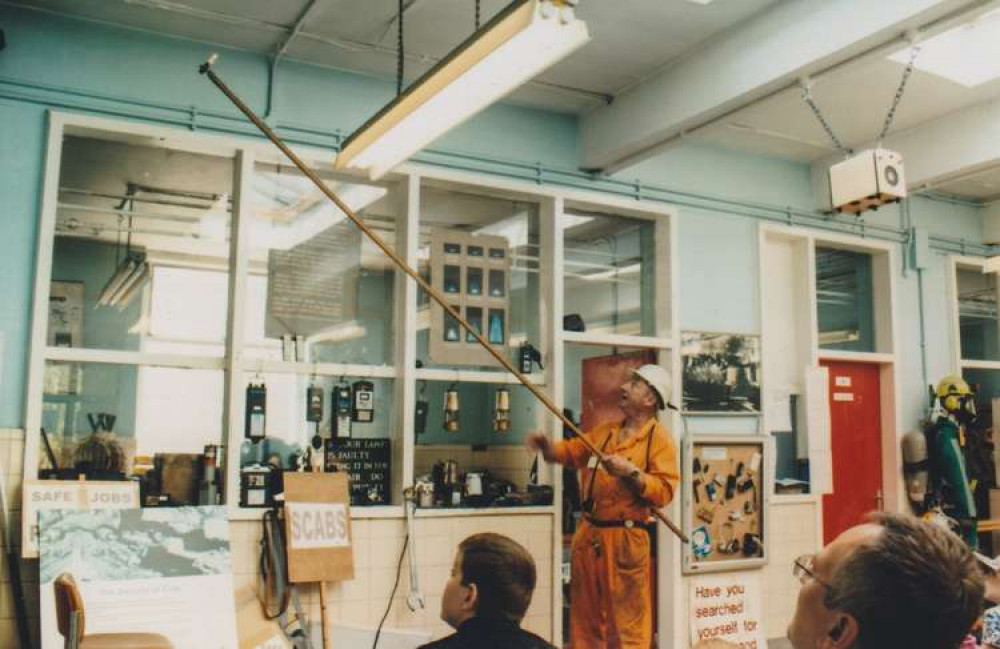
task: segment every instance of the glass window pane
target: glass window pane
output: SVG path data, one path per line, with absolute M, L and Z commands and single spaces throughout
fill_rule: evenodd
M 43 403 L 43 424 L 62 478 L 71 479 L 83 471 L 91 479 L 123 479 L 153 471 L 160 472 L 150 485 L 143 477 L 142 489 L 170 489 L 170 504 L 198 504 L 200 459 L 207 445 L 221 445 L 222 436 L 223 372 L 219 370 L 197 370 L 177 368 L 86 363 L 46 362 Z M 46 478 L 56 475 L 43 441 L 39 475 Z
M 68 134 L 63 143 L 53 256 L 48 345 L 137 351 L 145 338 L 151 336 L 222 343 L 227 309 L 226 271 L 228 264 L 233 158 L 188 152 L 155 145 L 140 145 Z M 193 280 L 205 289 L 196 295 L 186 290 Z
M 816 247 L 816 285 L 819 343 L 820 348 L 869 352 L 876 351 L 873 302 L 872 260 L 870 255 L 856 252 L 831 248 Z
M 390 499 L 388 504 L 398 504 L 402 473 L 402 442 L 395 419 L 394 379 L 347 377 L 312 377 L 294 374 L 264 373 L 244 375 L 244 390 L 252 386 L 263 386 L 263 422 L 258 413 L 243 412 L 241 429 L 248 431 L 247 419 L 263 430 L 264 438 L 255 441 L 246 437 L 239 440 L 241 469 L 271 464 L 293 471 L 314 461 L 324 466 L 332 459 L 327 450 L 332 440 L 342 438 L 376 440 L 388 439 L 390 460 L 387 472 L 390 488 L 386 493 Z M 310 397 L 314 397 L 313 410 L 316 414 L 313 420 L 307 419 L 307 404 Z M 383 503 L 357 502 L 362 505 Z
M 526 433 L 538 429 L 544 408 L 524 386 L 477 383 L 453 383 L 421 380 L 418 384 L 418 412 L 427 413 L 417 419 L 415 458 L 415 475 L 417 480 L 434 484 L 434 506 L 510 506 L 552 503 L 533 500 L 527 491 L 534 456 L 523 448 Z M 440 471 L 449 464 L 453 464 L 458 483 L 454 483 Z M 453 430 L 445 424 L 454 420 Z M 470 482 L 469 474 L 476 475 Z
M 611 334 L 655 335 L 654 291 L 655 271 L 655 239 L 653 223 L 619 216 L 566 209 L 561 223 L 564 239 L 564 292 L 565 314 L 580 316 L 587 332 Z
M 996 275 L 992 273 L 985 274 L 978 270 L 958 268 L 957 273 L 961 358 L 971 360 L 1000 360 L 1000 344 L 998 344 L 997 297 Z
M 508 360 L 516 361 L 518 347 L 524 342 L 540 346 L 539 209 L 537 204 L 479 194 L 476 188 L 430 185 L 421 188 L 420 239 L 418 263 L 420 273 L 449 296 L 449 300 L 461 313 L 478 317 L 476 325 L 493 344 L 506 348 Z M 502 369 L 470 336 L 453 329 L 458 324 L 446 316 L 421 289 L 418 294 L 417 359 L 423 367 L 442 368 Z M 439 348 L 430 342 L 431 329 L 439 340 L 450 343 Z M 436 285 L 432 270 L 433 266 L 441 270 Z M 456 240 L 434 243 L 450 236 Z M 470 359 L 464 364 L 458 359 Z
M 376 365 L 392 364 L 394 333 L 394 268 L 391 261 L 364 235 L 359 228 L 297 169 L 258 162 L 251 182 L 250 269 L 247 306 L 247 345 L 262 348 L 280 348 L 283 336 L 301 336 L 308 350 L 298 350 L 298 360 Z M 329 168 L 318 169 L 325 182 L 393 249 L 395 245 L 396 215 L 388 187 L 338 179 Z

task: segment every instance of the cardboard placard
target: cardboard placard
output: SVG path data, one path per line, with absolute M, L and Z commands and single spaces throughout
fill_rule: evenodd
M 38 511 L 52 509 L 126 509 L 139 507 L 139 494 L 138 483 L 134 481 L 31 480 L 26 480 L 23 485 L 22 498 L 22 558 L 38 558 Z
M 285 528 L 289 578 L 290 583 L 326 582 L 353 579 L 354 571 L 348 477 L 346 473 L 314 473 L 284 472 Z

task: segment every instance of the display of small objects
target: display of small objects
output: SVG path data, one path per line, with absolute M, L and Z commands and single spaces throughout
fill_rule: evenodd
M 450 306 L 467 321 L 477 334 L 483 336 L 490 345 L 502 348 L 508 344 L 510 322 L 509 281 L 512 267 L 508 240 L 501 236 L 454 232 L 439 229 L 432 234 L 431 253 L 431 284 L 448 298 Z M 472 332 L 463 332 L 458 320 L 435 303 L 431 305 L 431 328 L 428 357 L 431 362 L 454 365 L 488 365 L 494 363 L 490 354 L 480 346 Z
M 691 457 L 689 486 L 692 515 L 691 551 L 695 562 L 708 562 L 759 558 L 763 556 L 763 493 L 761 489 L 762 445 L 755 443 L 738 444 L 726 443 L 694 443 Z

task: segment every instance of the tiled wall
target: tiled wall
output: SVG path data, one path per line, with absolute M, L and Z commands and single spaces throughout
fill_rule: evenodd
M 458 543 L 469 534 L 488 530 L 507 534 L 530 549 L 538 565 L 539 583 L 524 626 L 548 639 L 553 635 L 553 620 L 551 584 L 553 517 L 545 514 L 513 515 L 508 514 L 465 517 L 420 518 L 415 522 L 419 534 L 416 549 L 420 567 L 419 581 L 428 606 L 422 611 L 410 612 L 405 603 L 409 585 L 407 561 L 403 562 L 403 574 L 386 623 L 386 628 L 420 628 L 432 631 L 437 638 L 449 630 L 439 618 L 440 597 Z M 360 627 L 375 627 L 385 611 L 395 577 L 395 570 L 405 533 L 405 523 L 398 519 L 363 519 L 354 521 L 356 577 L 353 581 L 327 586 L 332 621 Z M 771 505 L 770 549 L 772 558 L 762 572 L 767 601 L 763 608 L 768 638 L 782 637 L 794 610 L 798 588 L 789 568 L 794 557 L 818 550 L 821 542 L 817 525 L 817 502 L 805 500 Z M 232 522 L 231 535 L 235 587 L 255 584 L 260 524 L 256 522 Z M 19 519 L 22 446 L 21 432 L 0 430 L 0 465 L 7 477 L 6 490 Z M 0 647 L 18 647 L 17 632 L 7 582 L 0 589 Z M 30 614 L 37 638 L 37 562 L 27 562 L 22 569 Z M 527 476 L 520 449 L 493 449 L 495 467 L 507 461 L 511 469 L 524 472 L 520 485 Z M 319 595 L 315 587 L 302 588 L 304 605 L 312 621 L 320 620 Z M 417 461 L 429 467 L 439 456 L 440 447 L 417 450 Z M 469 467 L 480 466 L 467 448 L 468 457 L 450 456 Z M 0 574 L 5 583 L 8 579 L 4 557 Z
M 11 531 L 15 548 L 20 549 L 20 513 L 23 448 L 23 434 L 21 430 L 0 429 L 0 470 L 6 478 L 5 488 L 12 525 Z M 11 595 L 10 582 L 7 560 L 8 549 L 4 546 L 0 564 L 2 568 L 0 575 L 0 646 L 14 648 L 19 646 L 17 627 Z M 37 600 L 38 584 L 38 576 L 37 561 L 22 562 L 21 570 L 27 607 L 33 631 L 33 642 L 37 647 L 38 639 L 38 604 Z
M 403 562 L 400 584 L 385 623 L 386 628 L 417 628 L 429 630 L 438 638 L 450 631 L 439 618 L 441 593 L 450 571 L 455 548 L 468 535 L 482 531 L 493 531 L 508 535 L 527 547 L 535 558 L 540 580 L 523 626 L 549 639 L 553 634 L 551 585 L 553 517 L 547 514 L 515 515 L 506 514 L 489 516 L 420 518 L 415 523 L 418 535 L 416 549 L 420 567 L 419 582 L 427 605 L 423 611 L 411 612 L 404 603 L 409 590 L 408 561 Z M 328 586 L 328 609 L 332 622 L 357 627 L 375 628 L 385 612 L 394 581 L 396 568 L 405 535 L 405 523 L 399 519 L 361 519 L 353 522 L 355 545 L 355 580 Z M 261 529 L 260 522 L 235 521 L 230 526 L 235 587 L 255 585 Z M 0 466 L 7 477 L 6 493 L 14 509 L 12 520 L 20 521 L 20 486 L 22 477 L 23 434 L 19 431 L 0 430 Z M 17 630 L 10 593 L 4 548 L 0 589 L 0 648 L 18 648 Z M 37 644 L 38 609 L 37 560 L 22 563 L 28 609 Z M 302 587 L 302 603 L 311 621 L 318 624 L 320 618 L 320 600 L 316 586 Z M 18 522 L 14 541 L 19 548 L 20 527 Z M 472 458 L 448 457 L 466 461 L 465 466 L 473 466 Z M 520 449 L 512 449 L 507 460 L 513 461 Z
M 765 604 L 762 608 L 765 620 L 765 627 L 768 638 L 780 638 L 786 636 L 786 628 L 794 612 L 800 583 L 792 576 L 792 562 L 800 555 L 817 552 L 823 544 L 817 522 L 817 514 L 820 506 L 818 500 L 780 504 L 771 503 L 770 547 L 770 558 L 763 572 L 763 590 L 766 594 Z
M 408 561 L 404 559 L 400 583 L 385 623 L 385 628 L 417 628 L 432 631 L 436 638 L 452 632 L 440 618 L 441 594 L 450 572 L 455 549 L 460 541 L 471 534 L 484 531 L 498 532 L 511 537 L 529 549 L 535 558 L 539 576 L 538 584 L 523 627 L 547 638 L 552 636 L 552 595 L 550 578 L 552 563 L 552 516 L 545 514 L 439 518 L 420 518 L 415 523 L 418 535 L 416 549 L 419 568 L 418 581 L 427 605 L 423 611 L 411 612 L 406 605 L 409 583 Z M 397 519 L 354 520 L 355 580 L 327 586 L 328 611 L 333 622 L 358 627 L 376 628 L 388 604 L 405 535 L 405 523 Z M 231 525 L 235 580 L 237 586 L 254 584 L 260 529 L 259 523 L 236 522 Z M 321 616 L 318 588 L 311 586 L 301 590 L 301 602 L 311 620 L 318 622 Z

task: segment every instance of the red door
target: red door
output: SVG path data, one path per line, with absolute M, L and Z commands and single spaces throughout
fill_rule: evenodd
M 874 364 L 839 362 L 822 362 L 828 368 L 831 427 L 832 475 L 833 493 L 823 496 L 824 544 L 828 544 L 845 530 L 863 521 L 865 514 L 882 507 L 882 478 L 879 365 Z

